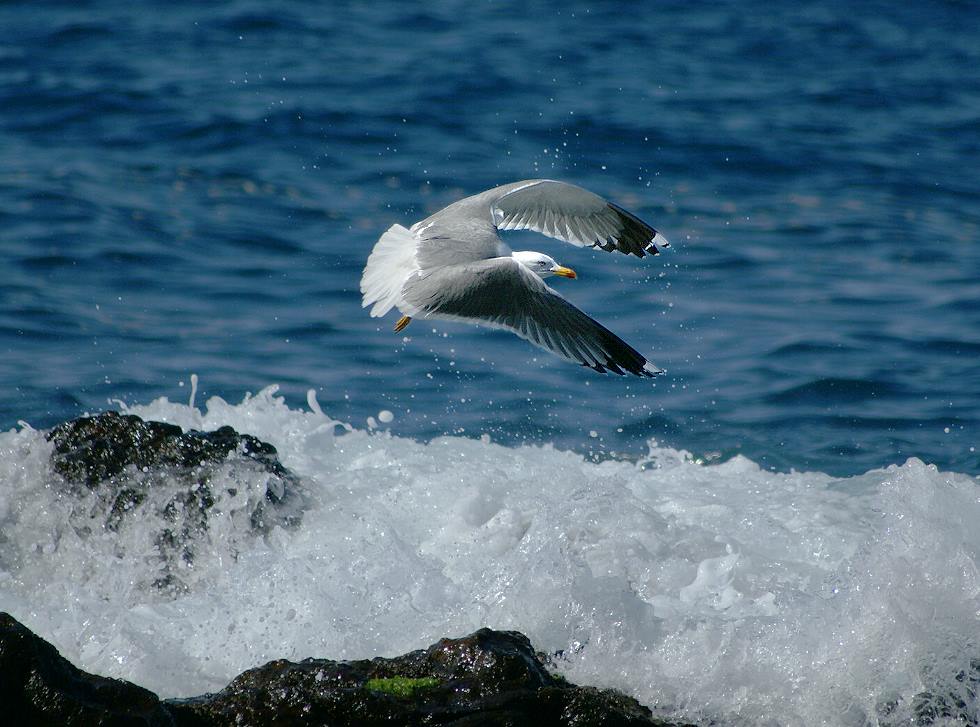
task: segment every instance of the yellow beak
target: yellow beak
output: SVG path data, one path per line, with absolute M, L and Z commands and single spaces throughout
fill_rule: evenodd
M 563 277 L 574 279 L 578 277 L 575 271 L 569 268 L 561 266 L 558 266 L 552 270 L 553 274 Z

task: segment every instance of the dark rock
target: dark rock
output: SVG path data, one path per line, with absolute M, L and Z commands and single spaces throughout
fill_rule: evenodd
M 340 662 L 311 658 L 298 663 L 281 660 L 244 672 L 219 693 L 190 699 L 161 701 L 152 693 L 130 683 L 89 675 L 69 664 L 51 646 L 6 614 L 0 614 L 0 697 L 5 723 L 39 725 L 166 725 L 196 727 L 227 725 L 364 725 L 452 725 L 456 727 L 548 726 L 579 727 L 654 725 L 668 727 L 672 724 L 652 718 L 650 710 L 617 691 L 577 686 L 549 673 L 523 634 L 482 629 L 461 639 L 444 639 L 425 650 L 395 658 Z
M 264 534 L 274 526 L 293 527 L 299 523 L 304 499 L 298 478 L 279 462 L 275 447 L 247 434 L 240 434 L 227 425 L 212 432 L 183 431 L 180 427 L 162 422 L 146 421 L 136 416 L 107 412 L 97 416 L 79 418 L 54 427 L 46 437 L 53 443 L 52 468 L 78 496 L 90 495 L 83 512 L 77 512 L 72 524 L 80 535 L 88 535 L 95 527 L 115 531 L 125 524 L 133 512 L 150 508 L 161 524 L 153 543 L 161 559 L 161 573 L 152 584 L 160 588 L 182 589 L 177 566 L 193 564 L 196 542 L 207 535 L 209 515 L 217 503 L 237 495 L 239 487 L 215 488 L 216 474 L 231 471 L 232 479 L 247 485 L 248 478 L 261 477 L 265 490 L 249 504 L 245 529 Z
M 55 468 L 66 480 L 85 483 L 92 488 L 121 473 L 131 464 L 139 469 L 166 467 L 193 468 L 219 462 L 234 451 L 262 465 L 269 473 L 285 480 L 293 477 L 279 461 L 275 447 L 250 435 L 241 435 L 228 425 L 207 433 L 192 430 L 186 433 L 178 426 L 161 422 L 145 421 L 136 415 L 123 415 L 116 412 L 106 412 L 93 417 L 83 417 L 57 425 L 46 437 L 55 444 L 55 453 L 51 460 Z M 269 498 L 278 497 L 273 492 Z
M 7 725 L 58 725 L 176 725 L 169 710 L 152 692 L 127 682 L 86 674 L 61 657 L 53 646 L 38 637 L 8 614 L 0 613 L 0 718 Z
M 975 725 L 980 724 L 980 714 L 977 696 L 980 692 L 980 659 L 972 659 L 969 671 L 960 670 L 945 687 L 939 687 L 932 691 L 918 693 L 913 700 L 913 711 L 916 725 L 952 724 Z
M 482 629 L 461 639 L 444 639 L 425 650 L 395 658 L 340 662 L 310 658 L 301 662 L 275 661 L 242 674 L 220 693 L 172 704 L 178 716 L 192 715 L 203 724 L 269 724 L 277 720 L 290 725 L 454 725 L 471 727 L 497 725 L 573 726 L 667 725 L 652 718 L 650 710 L 619 692 L 577 686 L 549 674 L 523 634 Z M 368 681 L 394 678 L 425 679 L 426 686 L 407 697 L 370 689 Z

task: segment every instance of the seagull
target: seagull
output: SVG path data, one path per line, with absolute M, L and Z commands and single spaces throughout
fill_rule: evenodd
M 543 282 L 549 275 L 575 279 L 577 274 L 547 255 L 532 251 L 512 252 L 498 235 L 499 230 L 532 230 L 580 247 L 590 247 L 643 257 L 670 246 L 668 241 L 656 230 L 626 210 L 577 185 L 538 178 L 506 184 L 457 201 L 410 227 L 394 224 L 379 238 L 369 257 L 360 282 L 363 307 L 371 306 L 370 316 L 382 317 L 395 307 L 403 314 L 393 328 L 400 333 L 414 318 L 444 319 L 506 329 L 553 354 L 603 373 L 649 377 L 664 373 L 636 350 Z

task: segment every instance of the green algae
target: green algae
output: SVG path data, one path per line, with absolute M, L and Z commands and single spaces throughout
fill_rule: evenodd
M 396 697 L 407 698 L 415 696 L 417 692 L 439 686 L 439 680 L 434 677 L 413 678 L 396 676 L 388 678 L 377 678 L 368 680 L 365 685 L 368 690 L 385 693 Z

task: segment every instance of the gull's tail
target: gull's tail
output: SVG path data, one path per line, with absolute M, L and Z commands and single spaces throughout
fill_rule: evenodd
M 410 275 L 418 269 L 415 256 L 417 240 L 410 231 L 401 225 L 395 224 L 384 233 L 375 245 L 369 257 L 360 282 L 360 290 L 363 296 L 362 307 L 373 306 L 370 312 L 371 317 L 382 317 L 399 303 L 402 287 Z

